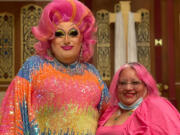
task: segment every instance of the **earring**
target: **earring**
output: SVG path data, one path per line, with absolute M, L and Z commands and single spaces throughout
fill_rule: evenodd
M 83 60 L 83 48 L 81 46 L 79 57 L 79 62 L 82 62 Z
M 51 50 L 49 49 L 51 48 L 47 49 L 47 59 L 49 60 L 53 60 L 54 58 L 54 57 Z

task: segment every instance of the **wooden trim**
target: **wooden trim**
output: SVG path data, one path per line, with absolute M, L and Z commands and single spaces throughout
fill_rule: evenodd
M 162 29 L 161 18 L 162 20 L 161 15 L 161 0 L 154 0 L 154 38 L 157 39 L 161 39 L 162 37 Z M 155 46 L 155 69 L 156 79 L 157 83 L 162 83 L 162 47 L 160 46 Z
M 173 0 L 167 0 L 167 18 L 168 40 L 168 45 L 167 43 L 168 49 L 168 70 L 169 70 L 168 74 L 169 82 L 168 80 L 169 86 L 169 98 L 172 103 L 176 106 L 175 85 L 174 86 L 175 82 L 175 63 L 174 59 L 175 61 L 174 52 L 174 20 L 173 16 L 174 12 L 173 13 L 174 9 L 173 3 L 174 4 Z
M 176 87 L 177 86 L 180 86 L 180 82 L 175 82 Z
M 0 84 L 0 88 L 8 87 L 10 85 L 8 84 Z

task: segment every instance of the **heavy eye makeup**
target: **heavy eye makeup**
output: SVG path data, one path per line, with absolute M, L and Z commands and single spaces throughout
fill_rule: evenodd
M 74 37 L 78 36 L 79 33 L 77 29 L 73 28 L 71 29 L 70 29 L 68 33 L 70 35 L 68 36 Z
M 65 32 L 62 30 L 57 30 L 55 33 L 56 38 L 57 37 L 61 37 L 65 36 Z

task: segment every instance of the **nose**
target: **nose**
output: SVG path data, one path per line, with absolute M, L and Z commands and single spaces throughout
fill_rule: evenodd
M 133 89 L 133 85 L 131 83 L 127 83 L 125 86 L 125 89 L 129 90 Z
M 70 44 L 70 40 L 68 34 L 65 36 L 64 43 L 66 45 Z

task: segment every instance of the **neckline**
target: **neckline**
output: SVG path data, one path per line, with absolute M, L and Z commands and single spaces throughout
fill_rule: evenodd
M 52 63 L 60 66 L 61 65 L 65 67 L 66 68 L 73 68 L 77 66 L 77 65 L 81 63 L 77 60 L 70 64 L 66 64 L 60 61 L 53 55 L 51 51 L 48 51 L 48 55 L 50 55 L 52 59 L 47 59 L 48 61 Z
M 119 106 L 114 106 L 114 108 L 107 117 L 104 121 L 102 125 L 103 128 L 112 128 L 119 127 L 123 127 L 129 123 L 129 122 L 135 114 L 136 109 L 134 112 L 133 110 L 133 112 L 123 124 L 119 125 L 117 125 L 105 126 L 105 124 L 108 120 L 119 108 Z
M 70 64 L 65 64 L 59 61 L 54 57 L 53 58 L 53 59 L 49 61 L 52 65 L 53 63 L 53 65 L 57 70 L 61 72 L 66 73 L 72 76 L 73 75 L 82 75 L 84 72 L 85 68 L 85 64 L 80 63 L 79 61 L 76 61 Z
M 77 66 L 79 63 L 80 62 L 76 61 L 70 64 L 66 64 L 61 62 L 54 57 L 53 60 L 54 63 L 58 65 L 61 65 L 67 68 L 70 67 L 68 68 L 73 68 Z
M 142 103 L 143 99 L 141 96 L 140 98 L 135 101 L 134 103 L 129 106 L 126 105 L 122 102 L 118 102 L 118 106 L 122 109 L 124 110 L 131 111 L 132 109 L 132 111 L 136 109 L 137 107 L 138 109 L 138 106 Z

